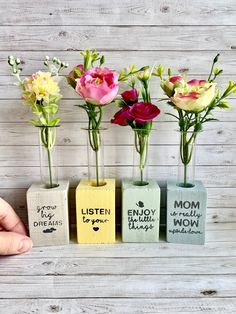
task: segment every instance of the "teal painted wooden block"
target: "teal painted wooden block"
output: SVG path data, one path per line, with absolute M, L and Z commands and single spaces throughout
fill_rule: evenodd
M 159 238 L 159 228 L 160 206 L 160 189 L 158 184 L 154 180 L 149 180 L 149 184 L 145 186 L 138 186 L 134 185 L 132 180 L 123 180 L 122 183 L 122 238 L 123 242 L 158 242 Z
M 45 188 L 42 184 L 32 184 L 30 188 L 28 189 L 27 194 L 28 217 L 30 236 L 32 239 L 34 246 L 40 246 L 61 245 L 69 243 L 69 233 L 68 210 L 68 199 L 69 181 L 59 181 L 59 186 L 54 188 L 50 189 Z
M 198 244 L 205 244 L 205 222 L 206 218 L 207 198 L 207 192 L 202 182 L 200 181 L 195 181 L 195 186 L 190 188 L 184 188 L 178 186 L 176 181 L 168 181 L 167 184 L 167 230 L 166 228 L 167 240 L 169 242 L 175 243 Z

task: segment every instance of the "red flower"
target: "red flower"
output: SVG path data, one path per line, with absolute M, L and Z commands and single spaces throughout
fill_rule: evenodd
M 124 126 L 128 125 L 128 121 L 127 116 L 128 118 L 127 112 L 130 108 L 127 106 L 124 107 L 117 112 L 115 113 L 114 117 L 111 121 L 111 123 L 117 124 L 123 126 Z
M 128 120 L 135 121 L 136 123 L 143 124 L 154 119 L 154 118 L 160 114 L 160 112 L 159 108 L 151 103 L 145 102 L 140 102 L 133 104 L 133 106 L 129 108 L 129 110 L 125 113 L 128 114 Z
M 138 93 L 136 89 L 134 88 L 130 90 L 124 91 L 121 95 L 126 104 L 131 106 L 132 105 L 138 101 Z

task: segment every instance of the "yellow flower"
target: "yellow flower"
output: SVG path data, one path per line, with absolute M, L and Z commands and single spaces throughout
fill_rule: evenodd
M 23 93 L 22 97 L 25 102 L 29 104 L 35 103 L 37 101 L 42 101 L 49 104 L 49 100 L 51 96 L 60 96 L 60 90 L 58 84 L 54 78 L 52 77 L 50 72 L 43 72 L 39 71 L 35 73 L 29 78 L 26 78 L 23 82 Z

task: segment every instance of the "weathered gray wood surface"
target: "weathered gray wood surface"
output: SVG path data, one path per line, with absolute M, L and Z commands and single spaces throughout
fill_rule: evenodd
M 208 189 L 206 245 L 202 247 L 167 244 L 162 236 L 159 244 L 121 244 L 97 246 L 72 244 L 64 247 L 36 248 L 28 255 L 0 258 L 0 313 L 18 314 L 47 313 L 75 314 L 80 313 L 174 313 L 203 313 L 226 314 L 235 313 L 236 303 L 236 230 L 236 128 L 236 101 L 232 100 L 232 111 L 217 111 L 216 116 L 222 121 L 208 124 L 198 142 L 196 178 L 202 180 Z M 20 101 L 20 95 L 9 72 L 6 59 L 9 54 L 18 55 L 24 62 L 23 74 L 28 75 L 39 69 L 43 69 L 41 60 L 46 55 L 59 57 L 69 63 L 71 67 L 80 62 L 80 51 L 85 48 L 97 48 L 105 52 L 108 66 L 119 70 L 125 66 L 135 63 L 139 66 L 146 64 L 162 63 L 173 68 L 176 73 L 188 72 L 188 77 L 205 78 L 209 72 L 210 62 L 217 52 L 221 52 L 220 67 L 224 69 L 224 74 L 219 81 L 220 86 L 225 85 L 229 79 L 235 80 L 236 70 L 236 4 L 234 0 L 197 1 L 181 0 L 144 0 L 60 0 L 56 1 L 0 0 L 0 182 L 0 195 L 13 205 L 26 222 L 26 191 L 32 182 L 39 180 L 39 162 L 37 146 L 37 130 L 26 124 L 30 115 Z M 63 122 L 59 132 L 59 171 L 61 178 L 70 179 L 72 188 L 70 192 L 71 222 L 75 223 L 75 187 L 80 179 L 87 176 L 85 143 L 79 129 L 86 124 L 86 115 L 73 106 L 81 102 L 73 90 L 66 87 L 66 82 L 62 80 L 62 91 L 65 98 L 61 103 L 60 114 Z M 164 103 L 159 103 L 162 113 L 155 125 L 157 131 L 151 140 L 150 157 L 150 172 L 152 179 L 156 176 L 162 189 L 161 222 L 164 214 L 166 180 L 177 173 L 178 135 L 173 131 L 178 127 L 172 118 L 163 113 L 171 109 Z M 132 161 L 129 152 L 133 141 L 128 129 L 112 126 L 105 140 L 107 152 L 105 159 L 107 177 L 117 177 L 117 221 L 120 222 L 120 179 L 132 175 Z M 105 109 L 104 120 L 107 126 L 116 109 L 113 105 Z M 156 102 L 162 95 L 157 81 L 152 83 L 153 96 Z
M 81 245 L 71 244 L 67 246 L 34 248 L 32 252 L 24 255 L 12 257 L 1 257 L 0 262 L 0 311 L 6 306 L 9 314 L 15 313 L 77 313 L 81 312 L 94 313 L 162 313 L 167 310 L 171 313 L 234 313 L 236 293 L 236 242 L 216 242 L 218 238 L 222 239 L 222 230 L 226 237 L 230 230 L 235 233 L 235 222 L 225 224 L 207 224 L 207 235 L 215 237 L 212 242 L 207 242 L 205 246 L 197 246 L 174 244 L 169 244 L 165 242 L 138 244 L 117 243 L 113 245 Z M 232 241 L 233 237 L 231 233 L 230 237 Z
M 189 300 L 188 298 L 174 299 L 165 298 L 161 299 L 129 299 L 125 298 L 115 299 L 114 298 L 98 299 L 93 298 L 79 299 L 30 299 L 27 303 L 23 300 L 16 299 L 10 300 L 0 300 L 0 310 L 5 311 L 6 307 L 9 312 L 7 312 L 16 314 L 19 308 L 22 309 L 22 313 L 52 313 L 75 314 L 81 313 L 96 314 L 120 313 L 124 314 L 137 313 L 147 313 L 154 314 L 158 313 L 162 314 L 164 313 L 175 314 L 179 313 L 184 314 L 191 314 L 208 313 L 221 314 L 225 313 L 230 314 L 234 314 L 235 312 L 236 303 L 235 299 L 229 298 L 216 298 L 213 297 L 209 298 L 197 298 Z M 191 307 L 189 305 L 191 301 Z

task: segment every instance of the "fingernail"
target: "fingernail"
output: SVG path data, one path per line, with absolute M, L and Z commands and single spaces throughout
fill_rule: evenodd
M 29 239 L 25 239 L 21 241 L 20 244 L 18 251 L 21 253 L 23 253 L 29 251 L 32 247 L 32 241 Z

